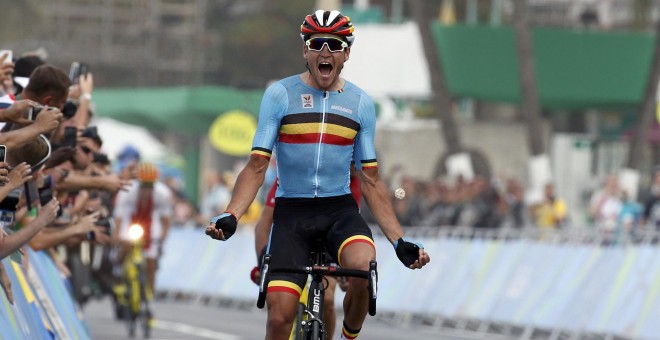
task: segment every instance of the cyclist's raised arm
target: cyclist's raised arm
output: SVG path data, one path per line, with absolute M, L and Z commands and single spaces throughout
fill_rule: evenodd
M 233 213 L 237 220 L 245 213 L 254 200 L 260 187 L 262 186 L 269 163 L 269 159 L 267 158 L 252 155 L 245 167 L 239 174 L 232 192 L 232 197 L 225 211 Z
M 380 228 L 394 247 L 398 257 L 404 265 L 412 269 L 420 268 L 430 261 L 430 257 L 425 251 L 422 245 L 404 239 L 404 233 L 393 209 L 388 189 L 379 175 L 374 143 L 376 119 L 374 106 L 372 100 L 364 93 L 361 98 L 358 112 L 361 126 L 360 131 L 356 137 L 354 153 L 354 159 L 360 178 L 360 188 L 363 195 Z
M 254 200 L 259 189 L 263 183 L 265 176 L 279 132 L 280 120 L 286 109 L 288 102 L 282 100 L 288 96 L 286 90 L 281 84 L 275 83 L 266 90 L 260 109 L 259 120 L 252 145 L 251 154 L 247 164 L 239 174 L 232 192 L 232 197 L 224 213 L 213 218 L 206 230 L 207 235 L 215 239 L 225 240 L 232 236 L 236 229 L 237 222 Z
M 420 269 L 430 261 L 430 257 L 425 251 L 423 245 L 411 241 L 404 238 L 404 233 L 395 215 L 392 207 L 388 190 L 386 186 L 379 176 L 377 168 L 373 167 L 360 171 L 360 187 L 363 195 L 380 228 L 394 247 L 398 257 L 404 265 L 412 269 Z
M 389 191 L 385 184 L 379 175 L 377 168 L 367 168 L 358 172 L 360 180 L 360 189 L 364 198 L 379 226 L 391 244 L 395 244 L 398 239 L 404 236 L 404 233 L 392 207 Z

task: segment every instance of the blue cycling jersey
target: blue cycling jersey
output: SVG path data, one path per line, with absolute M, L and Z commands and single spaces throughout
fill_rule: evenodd
M 261 105 L 257 130 L 254 137 L 252 148 L 252 155 L 270 158 L 275 149 L 279 182 L 276 196 L 296 198 L 329 197 L 350 194 L 350 166 L 353 160 L 358 168 L 377 167 L 376 155 L 374 147 L 375 122 L 376 118 L 373 102 L 365 92 L 347 80 L 343 90 L 330 92 L 318 90 L 305 84 L 298 74 L 281 80 L 270 86 L 265 92 Z

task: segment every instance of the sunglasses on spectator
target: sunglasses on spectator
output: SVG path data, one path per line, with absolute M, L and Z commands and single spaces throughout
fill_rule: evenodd
M 312 38 L 306 41 L 306 45 L 309 50 L 316 51 L 320 52 L 325 44 L 330 52 L 339 52 L 344 50 L 349 45 L 344 41 L 338 38 L 324 37 L 319 37 L 317 38 Z
M 89 147 L 85 146 L 82 146 L 80 147 L 82 151 L 86 154 L 88 154 L 92 153 L 92 151 Z

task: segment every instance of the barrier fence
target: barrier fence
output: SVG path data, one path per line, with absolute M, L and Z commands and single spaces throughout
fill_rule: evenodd
M 5 269 L 11 282 L 14 300 L 14 305 L 10 303 L 4 292 L 0 290 L 0 339 L 89 339 L 90 337 L 83 320 L 82 315 L 75 304 L 65 279 L 61 274 L 49 256 L 43 252 L 34 252 L 28 248 L 26 258 L 17 253 L 2 260 Z
M 605 338 L 660 339 L 660 284 L 660 248 L 654 243 L 623 243 L 614 245 L 587 234 L 578 237 L 532 234 L 526 236 L 520 233 L 516 235 L 502 231 L 485 236 L 445 229 L 416 229 L 413 237 L 423 242 L 433 261 L 421 271 L 411 271 L 400 264 L 391 246 L 382 235 L 375 234 L 379 275 L 378 313 L 401 321 L 422 320 L 426 323 L 440 327 L 450 324 L 459 329 L 475 323 L 475 330 L 488 331 L 495 328 L 524 330 L 519 336 L 528 337 L 536 330 L 548 330 L 549 338 L 563 338 L 562 334 L 595 334 Z M 253 231 L 248 228 L 241 229 L 227 242 L 213 241 L 200 229 L 173 228 L 166 244 L 157 281 L 160 292 L 255 305 L 258 287 L 250 281 L 249 273 L 256 263 Z M 46 253 L 27 250 L 27 260 L 16 254 L 2 260 L 12 284 L 15 303 L 10 304 L 4 292 L 0 293 L 0 339 L 89 339 L 89 334 L 81 314 L 71 296 L 67 283 Z M 344 294 L 338 290 L 336 302 L 339 308 Z
M 423 242 L 433 261 L 422 270 L 412 271 L 401 265 L 392 247 L 382 235 L 374 235 L 377 251 L 379 277 L 378 314 L 392 316 L 399 320 L 423 319 L 427 323 L 440 325 L 451 319 L 460 323 L 476 322 L 486 329 L 493 325 L 502 325 L 527 330 L 546 329 L 558 339 L 563 334 L 596 334 L 608 339 L 614 336 L 641 339 L 660 339 L 660 263 L 660 247 L 650 243 L 603 245 L 602 239 L 584 234 L 580 237 L 559 237 L 551 234 L 528 237 L 501 232 L 483 238 L 444 230 L 418 230 L 414 238 Z M 242 228 L 227 242 L 213 241 L 200 229 L 173 229 L 167 241 L 157 279 L 158 291 L 179 294 L 188 294 L 194 297 L 256 304 L 257 287 L 248 276 L 256 262 L 253 231 L 249 228 Z M 340 308 L 343 295 L 338 289 L 336 302 Z

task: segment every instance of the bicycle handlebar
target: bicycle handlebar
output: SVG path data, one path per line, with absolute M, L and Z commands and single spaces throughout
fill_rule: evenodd
M 370 279 L 370 271 L 337 268 L 328 266 L 305 266 L 307 267 L 275 268 L 271 268 L 270 271 L 272 273 L 283 273 L 306 274 L 320 274 L 325 276 L 342 277 L 353 277 L 366 279 Z
M 350 269 L 346 269 L 320 265 L 286 268 L 270 268 L 270 263 L 271 257 L 269 253 L 262 256 L 261 277 L 259 287 L 259 293 L 257 305 L 260 309 L 264 307 L 266 298 L 268 281 L 271 273 L 288 273 L 312 275 L 318 275 L 340 277 L 351 277 L 362 278 L 368 280 L 369 302 L 368 311 L 373 317 L 376 313 L 377 285 L 378 278 L 376 261 L 371 261 L 369 265 L 369 271 Z

